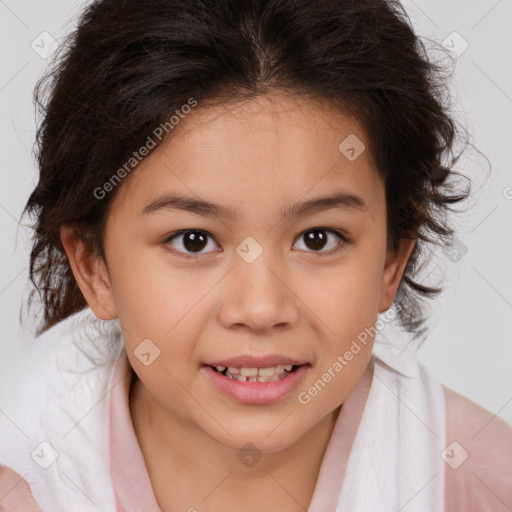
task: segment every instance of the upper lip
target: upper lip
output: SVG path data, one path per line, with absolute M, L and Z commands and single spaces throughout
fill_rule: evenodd
M 270 355 L 259 357 L 248 355 L 242 355 L 235 357 L 211 362 L 206 364 L 214 367 L 218 366 L 235 367 L 262 368 L 271 367 L 275 367 L 279 365 L 301 365 L 307 362 L 281 355 Z

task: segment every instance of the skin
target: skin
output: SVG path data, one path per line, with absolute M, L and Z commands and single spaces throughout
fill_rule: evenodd
M 326 387 L 306 405 L 299 403 L 297 393 L 308 389 L 348 349 L 359 333 L 376 324 L 377 314 L 390 308 L 415 241 L 404 241 L 396 255 L 387 249 L 384 184 L 373 167 L 366 134 L 355 120 L 324 103 L 274 91 L 247 102 L 221 106 L 197 107 L 180 122 L 180 126 L 119 185 L 108 215 L 105 236 L 106 264 L 95 252 L 85 246 L 70 227 L 63 227 L 60 235 L 76 279 L 91 309 L 101 319 L 119 318 L 130 363 L 138 376 L 130 393 L 130 413 L 157 500 L 162 510 L 236 511 L 306 510 L 313 494 L 320 467 L 340 407 L 361 379 L 371 357 L 372 339 Z M 215 390 L 200 370 L 201 364 L 241 354 L 281 354 L 310 362 L 311 366 L 297 389 L 278 403 L 259 405 L 241 404 Z M 164 191 L 199 198 L 235 209 L 238 219 L 167 209 L 141 216 L 142 209 Z M 301 217 L 283 217 L 280 210 L 299 201 L 330 195 L 336 190 L 359 195 L 368 209 L 331 208 Z M 346 243 L 328 230 L 324 248 L 307 245 L 305 231 L 322 226 L 343 231 L 350 239 Z M 355 134 L 368 148 L 354 161 L 349 161 L 337 147 L 350 134 Z M 165 243 L 169 236 L 181 229 L 202 230 L 211 235 L 197 252 L 181 235 Z M 253 237 L 264 251 L 253 263 L 247 263 L 235 250 L 247 236 Z M 162 351 L 150 366 L 144 366 L 133 352 L 147 337 Z M 237 451 L 249 441 L 263 454 L 260 460 L 249 469 L 237 457 Z M 197 258 L 181 258 L 180 251 Z

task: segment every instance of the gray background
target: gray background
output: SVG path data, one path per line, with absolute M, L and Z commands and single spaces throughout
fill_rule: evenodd
M 420 351 L 421 358 L 443 383 L 480 404 L 512 424 L 512 252 L 512 232 L 509 221 L 512 211 L 512 133 L 510 121 L 512 114 L 512 76 L 510 52 L 512 48 L 512 0 L 468 1 L 415 0 L 403 2 L 417 32 L 421 35 L 451 47 L 454 52 L 454 73 L 450 83 L 455 103 L 454 112 L 472 135 L 472 142 L 488 159 L 490 163 L 476 151 L 470 151 L 461 160 L 459 169 L 474 181 L 474 194 L 469 210 L 456 222 L 459 230 L 451 253 L 438 252 L 428 272 L 433 283 L 439 276 L 439 270 L 447 273 L 444 295 L 433 305 L 430 319 L 431 333 Z M 32 93 L 35 82 L 43 72 L 52 37 L 57 41 L 72 28 L 74 17 L 87 2 L 48 0 L 43 3 L 34 0 L 0 1 L 1 66 L 0 87 L 2 162 L 0 169 L 0 312 L 2 365 L 9 365 L 10 358 L 29 348 L 30 326 L 22 328 L 19 323 L 20 304 L 28 289 L 28 253 L 30 233 L 26 226 L 17 226 L 21 211 L 36 181 L 36 172 L 32 151 L 35 133 L 35 123 Z

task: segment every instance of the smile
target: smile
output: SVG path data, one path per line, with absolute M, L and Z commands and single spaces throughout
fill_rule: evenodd
M 239 367 L 229 366 L 231 367 L 219 366 L 215 367 L 216 371 L 229 378 L 234 379 L 240 382 L 272 382 L 280 380 L 290 373 L 294 372 L 299 366 L 297 365 L 277 365 L 279 366 L 257 368 Z
M 277 402 L 287 397 L 292 391 L 298 387 L 304 376 L 311 367 L 310 363 L 305 364 L 268 367 L 239 367 L 202 365 L 201 370 L 216 390 L 236 401 L 247 404 L 268 404 Z

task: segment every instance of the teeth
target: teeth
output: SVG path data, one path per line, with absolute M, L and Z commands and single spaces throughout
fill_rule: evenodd
M 225 375 L 229 378 L 243 382 L 273 382 L 281 379 L 285 377 L 286 373 L 279 374 L 275 374 L 271 376 L 267 377 L 260 376 L 256 377 L 246 377 L 239 375 L 231 375 L 229 371 Z
M 254 368 L 244 367 L 227 367 L 225 374 L 228 378 L 234 379 L 243 382 L 273 382 L 281 379 L 287 375 L 287 373 L 291 372 L 293 365 L 280 365 L 273 367 Z M 222 373 L 226 370 L 226 366 L 215 366 L 218 372 Z
M 258 372 L 258 376 L 263 377 L 270 377 L 274 375 L 278 370 L 278 368 L 276 367 L 270 367 L 266 368 L 259 368 Z
M 281 374 L 285 371 L 291 371 L 293 365 L 279 365 L 275 367 L 254 368 L 244 367 L 228 367 L 228 372 L 232 375 L 239 375 L 245 377 L 255 377 L 260 376 L 265 377 L 269 377 L 275 374 Z M 217 366 L 217 370 L 224 371 L 225 367 L 221 366 Z
M 294 365 L 288 365 L 284 366 L 280 365 L 276 367 L 262 368 L 249 368 L 241 367 L 243 368 L 229 367 L 225 375 L 226 377 L 243 382 L 273 382 L 284 378 L 292 368 Z
M 240 375 L 244 377 L 257 377 L 258 375 L 258 368 L 249 368 L 244 367 L 240 368 Z M 262 375 L 261 373 L 259 374 Z M 261 372 L 261 368 L 260 371 Z

